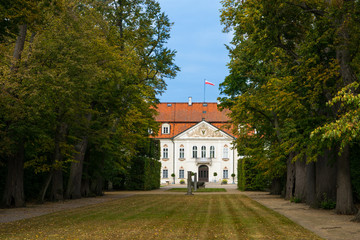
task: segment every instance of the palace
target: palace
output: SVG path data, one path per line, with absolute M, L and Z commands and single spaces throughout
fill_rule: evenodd
M 236 150 L 232 146 L 235 138 L 230 129 L 224 127 L 229 123 L 228 110 L 218 111 L 218 103 L 193 103 L 190 96 L 188 103 L 162 103 L 158 104 L 158 115 L 156 119 L 161 125 L 159 132 L 156 138 L 160 140 L 161 157 L 160 156 L 161 168 L 161 183 L 164 184 L 174 183 L 178 184 L 182 179 L 186 180 L 188 171 L 196 172 L 198 177 L 198 181 L 210 182 L 220 182 L 225 178 L 229 184 L 233 182 L 232 174 L 237 174 L 237 163 L 238 155 Z M 171 177 L 173 173 L 176 177 Z

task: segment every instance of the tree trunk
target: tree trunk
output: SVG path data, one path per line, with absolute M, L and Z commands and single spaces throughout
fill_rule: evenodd
M 95 178 L 95 179 L 91 181 L 91 192 L 93 193 L 97 196 L 102 196 L 103 194 L 103 183 L 104 185 L 103 177 L 99 175 Z
M 294 195 L 295 191 L 295 184 L 296 178 L 295 180 L 296 174 L 295 164 L 293 162 L 292 164 L 293 155 L 294 154 L 290 153 L 287 163 L 287 176 L 285 194 L 285 199 L 287 200 L 291 199 Z
M 315 208 L 315 207 L 319 207 L 318 206 L 316 199 L 316 180 L 315 163 L 313 162 L 306 164 L 306 177 L 305 175 L 306 181 L 306 193 L 305 200 L 308 205 Z
M 81 196 L 84 197 L 89 197 L 91 195 L 90 186 L 90 180 L 88 176 L 89 175 L 88 171 L 88 167 L 87 164 L 84 164 L 83 169 L 84 176 L 87 176 L 82 178 L 81 187 Z M 89 158 L 89 154 L 86 154 L 86 159 L 84 160 L 85 162 L 89 161 L 88 158 Z
M 19 60 L 20 62 L 22 52 L 24 48 L 27 31 L 27 25 L 25 24 L 19 26 L 19 33 L 16 42 L 13 54 L 13 61 L 11 65 L 11 71 L 15 71 L 17 67 Z
M 272 179 L 272 180 L 270 192 L 270 194 L 275 195 L 281 195 L 283 190 L 283 182 L 281 178 L 276 178 Z
M 6 207 L 21 207 L 25 206 L 24 183 L 24 145 L 23 141 L 18 144 L 17 152 L 14 157 L 9 157 L 7 166 L 8 170 L 5 188 L 3 199 L 3 205 Z
M 352 191 L 350 175 L 350 167 L 349 150 L 349 146 L 345 146 L 341 155 L 337 157 L 337 190 L 336 209 L 336 213 L 341 214 L 356 214 L 357 210 L 353 202 L 353 198 Z
M 94 176 L 92 176 L 91 187 L 91 192 L 96 195 L 98 196 L 102 196 L 103 194 L 104 180 L 102 176 L 104 167 L 104 159 L 101 159 L 101 161 L 98 161 L 98 169 L 94 172 Z
M 64 199 L 64 192 L 63 175 L 61 167 L 60 169 L 54 169 L 53 172 L 52 183 L 52 187 L 50 199 L 53 201 L 60 201 Z
M 304 160 L 299 160 L 295 162 L 295 189 L 294 196 L 299 199 L 301 199 L 302 202 L 305 202 L 306 198 L 306 187 L 307 189 L 306 182 L 306 173 L 305 168 L 306 170 L 306 164 Z
M 335 162 L 334 156 L 334 152 L 329 150 L 325 150 L 323 155 L 319 156 L 315 166 L 316 170 L 316 201 L 319 203 L 325 199 L 336 201 L 336 164 L 332 164 Z
M 77 153 L 75 155 L 74 160 L 71 164 L 71 166 L 68 185 L 67 187 L 66 198 L 70 199 L 74 199 L 81 198 L 81 183 L 82 179 L 83 165 L 84 157 L 86 152 L 88 141 L 88 137 L 83 137 L 82 141 L 74 147 Z
M 81 189 L 83 170 L 83 164 L 88 144 L 88 136 L 83 136 L 81 141 L 76 145 L 75 144 L 75 148 L 76 154 L 75 152 L 74 160 L 71 164 L 70 172 L 66 193 L 66 198 L 69 199 L 74 199 L 81 198 Z M 89 124 L 92 118 L 92 116 L 89 112 L 86 116 L 87 124 Z
M 13 206 L 18 207 L 25 206 L 25 199 L 23 178 L 24 172 L 24 146 L 25 144 L 23 140 L 21 140 L 17 149 L 15 154 L 9 157 L 7 166 L 8 170 L 6 182 L 5 189 L 3 197 L 3 202 L 4 206 L 9 207 Z M 16 42 L 13 54 L 13 61 L 11 64 L 10 70 L 15 73 L 17 65 L 21 58 L 21 54 L 24 48 L 27 31 L 27 24 L 19 25 L 19 33 Z
M 45 196 L 48 188 L 52 179 L 53 175 L 53 171 L 50 171 L 50 172 L 39 194 L 38 201 L 38 203 L 44 203 Z

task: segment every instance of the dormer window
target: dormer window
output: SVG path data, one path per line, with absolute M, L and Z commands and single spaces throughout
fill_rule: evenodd
M 162 125 L 162 134 L 170 134 L 170 125 L 166 123 Z

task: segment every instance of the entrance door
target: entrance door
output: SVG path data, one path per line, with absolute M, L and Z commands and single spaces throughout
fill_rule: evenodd
M 200 165 L 202 166 L 199 166 L 198 173 L 198 181 L 207 182 L 209 181 L 209 171 L 208 166 L 204 165 Z

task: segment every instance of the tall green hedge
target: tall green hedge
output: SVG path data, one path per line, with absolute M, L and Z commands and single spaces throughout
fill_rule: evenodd
M 149 139 L 148 143 L 139 151 L 139 155 L 134 158 L 131 162 L 126 178 L 125 183 L 125 188 L 129 190 L 148 190 L 155 189 L 160 187 L 160 174 L 161 164 L 158 160 L 160 156 L 160 147 L 159 140 Z
M 269 187 L 269 183 L 270 183 L 269 179 L 266 178 L 261 170 L 257 168 L 256 162 L 250 157 L 245 157 L 243 158 L 238 160 L 238 188 L 241 190 L 263 190 Z

